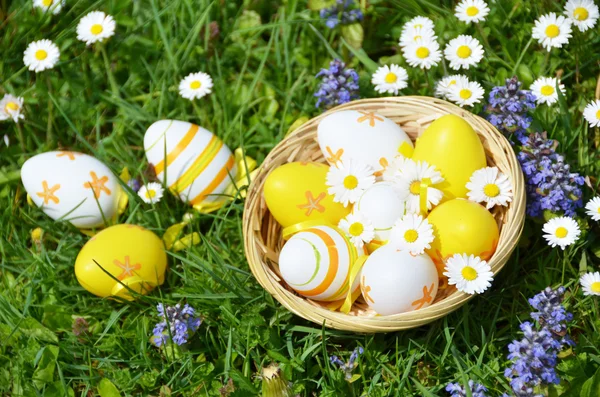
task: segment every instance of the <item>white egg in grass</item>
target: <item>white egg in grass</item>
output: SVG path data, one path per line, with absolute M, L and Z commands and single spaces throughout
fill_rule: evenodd
M 438 290 L 438 275 L 433 261 L 426 255 L 413 256 L 407 251 L 399 251 L 392 246 L 387 245 L 380 248 L 371 254 L 365 263 L 361 273 L 360 282 L 361 291 L 364 299 L 371 309 L 381 315 L 391 315 L 420 309 L 432 305 Z
M 375 233 L 375 243 L 381 244 L 388 240 L 392 228 L 396 221 L 404 215 L 405 209 L 405 203 L 400 198 L 393 184 L 389 182 L 377 182 L 365 191 L 360 198 L 354 205 L 353 209 L 353 213 L 359 213 L 366 217 L 373 225 Z

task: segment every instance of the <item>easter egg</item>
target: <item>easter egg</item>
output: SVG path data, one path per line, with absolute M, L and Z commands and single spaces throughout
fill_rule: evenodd
M 161 120 L 154 123 L 149 127 L 144 136 L 144 147 L 148 162 L 152 164 L 159 180 L 168 186 L 172 192 L 191 205 L 207 204 L 223 200 L 222 194 L 235 177 L 237 172 L 234 157 L 230 149 L 213 133 L 192 123 L 174 120 Z
M 490 212 L 481 205 L 464 199 L 453 199 L 442 204 L 433 209 L 427 219 L 433 227 L 435 239 L 431 244 L 431 248 L 425 251 L 434 261 L 441 276 L 444 271 L 444 261 L 455 254 L 465 254 L 478 256 L 483 260 L 489 260 L 495 251 L 499 240 L 499 230 L 496 221 Z
M 435 265 L 427 255 L 412 256 L 408 251 L 400 251 L 389 245 L 386 245 L 372 253 L 366 261 L 362 270 L 360 281 L 360 287 L 364 299 L 371 309 L 382 315 L 391 315 L 420 309 L 432 305 L 438 290 L 438 276 Z
M 362 214 L 373 224 L 375 235 L 375 242 L 381 243 L 388 240 L 392 227 L 397 220 L 404 215 L 405 209 L 405 203 L 400 198 L 392 183 L 388 182 L 377 182 L 365 191 L 353 207 L 353 212 Z
M 353 159 L 372 166 L 376 170 L 381 170 L 391 163 L 398 153 L 400 148 L 403 144 L 409 148 L 413 149 L 413 143 L 401 127 L 386 117 L 370 112 L 347 110 L 332 113 L 321 120 L 318 126 L 318 143 L 327 161 L 332 165 L 340 160 Z
M 339 229 L 327 226 L 315 226 L 293 235 L 280 252 L 279 261 L 279 268 L 282 276 L 286 283 L 301 295 L 314 300 L 325 301 L 333 301 L 345 298 L 348 291 L 348 278 L 351 267 L 357 259 L 359 255 L 356 248 L 344 235 Z M 353 292 L 358 288 L 359 282 L 358 276 L 352 287 Z
M 282 165 L 273 170 L 266 178 L 264 186 L 264 197 L 268 208 L 272 215 L 284 228 L 305 221 L 323 220 L 335 225 L 350 212 L 351 208 L 345 208 L 342 204 L 333 202 L 334 196 L 327 193 L 326 178 L 329 168 L 326 164 L 308 162 L 308 163 L 293 162 Z
M 78 282 L 88 291 L 100 297 L 114 296 L 129 300 L 134 299 L 127 288 L 141 294 L 145 294 L 164 282 L 164 276 L 167 266 L 167 258 L 162 240 L 152 232 L 142 227 L 129 224 L 121 224 L 106 228 L 90 239 L 83 247 L 76 258 L 75 267 L 75 272 Z
M 439 170 L 444 178 L 444 182 L 436 185 L 444 194 L 442 201 L 457 198 L 467 198 L 467 190 L 466 185 L 474 171 L 486 167 L 486 158 L 483 146 L 477 134 L 468 122 L 456 115 L 449 114 L 441 117 L 434 121 L 417 140 L 412 158 L 416 161 L 425 161 Z
M 55 220 L 67 220 L 77 228 L 93 228 L 103 225 L 105 220 L 109 220 L 117 214 L 119 199 L 122 191 L 117 178 L 107 166 L 92 156 L 80 153 L 67 151 L 53 151 L 36 155 L 25 162 L 21 169 L 21 178 L 26 191 L 35 205 L 41 208 L 44 213 Z

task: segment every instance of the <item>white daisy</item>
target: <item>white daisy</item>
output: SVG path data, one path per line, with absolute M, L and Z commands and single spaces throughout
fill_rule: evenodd
M 556 89 L 557 83 L 559 83 L 558 87 L 563 95 L 566 93 L 564 85 L 559 82 L 556 78 L 540 77 L 531 84 L 530 89 L 536 97 L 536 101 L 539 105 L 545 103 L 549 105 L 556 103 L 558 100 L 558 94 Z
M 582 32 L 594 27 L 599 17 L 599 8 L 592 0 L 569 0 L 566 4 L 564 13 L 571 21 Z
M 179 92 L 182 97 L 191 100 L 198 99 L 204 97 L 212 92 L 213 82 L 211 76 L 206 73 L 202 72 L 198 72 L 196 73 L 192 73 L 187 76 L 180 82 L 179 87 Z
M 101 42 L 113 36 L 115 32 L 116 24 L 112 16 L 100 11 L 93 11 L 82 17 L 77 27 L 77 37 L 80 41 L 84 41 L 88 45 L 92 44 L 96 42 Z
M 24 119 L 24 115 L 22 114 L 23 98 L 14 96 L 6 93 L 2 100 L 0 100 L 0 121 L 11 119 L 16 123 L 17 123 L 19 119 Z
M 471 81 L 459 79 L 456 84 L 451 86 L 448 90 L 447 99 L 457 104 L 461 107 L 466 106 L 472 106 L 476 103 L 480 102 L 484 95 L 485 91 L 478 82 Z
M 397 249 L 409 251 L 413 255 L 419 255 L 424 253 L 425 249 L 431 248 L 430 244 L 434 241 L 433 229 L 428 220 L 416 214 L 406 214 L 395 223 L 390 233 L 390 243 L 394 245 Z
M 399 43 L 400 47 L 405 47 L 410 44 L 420 39 L 429 39 L 436 40 L 437 36 L 432 28 L 424 27 L 419 26 L 417 27 L 412 26 L 407 23 L 403 28 L 400 38 Z
M 585 274 L 580 277 L 580 283 L 583 289 L 584 295 L 600 295 L 600 272 L 590 273 Z
M 375 90 L 380 93 L 388 93 L 397 95 L 399 90 L 401 90 L 407 87 L 408 74 L 405 69 L 395 64 L 389 66 L 385 65 L 377 69 L 377 70 L 372 77 L 372 82 L 375 86 Z
M 595 221 L 600 221 L 600 196 L 597 196 L 589 201 L 585 206 L 587 215 L 588 215 Z
M 331 166 L 326 178 L 326 185 L 329 186 L 328 193 L 334 196 L 334 202 L 338 202 L 346 206 L 350 203 L 355 203 L 360 197 L 364 191 L 375 183 L 374 170 L 369 166 L 350 159 L 350 160 L 337 162 L 335 166 Z
M 535 21 L 535 25 L 533 29 L 532 37 L 538 40 L 540 44 L 549 51 L 554 47 L 559 48 L 568 43 L 572 29 L 570 20 L 563 16 L 558 16 L 552 12 L 551 13 L 544 15 Z
M 439 48 L 439 44 L 433 39 L 419 39 L 403 48 L 403 54 L 406 59 L 408 64 L 413 67 L 418 67 L 428 69 L 432 66 L 437 66 L 442 57 Z
M 462 85 L 467 84 L 469 79 L 464 75 L 451 75 L 443 78 L 437 82 L 435 90 L 435 96 L 445 99 L 447 99 L 449 92 L 451 87 L 455 85 L 460 81 Z
M 44 12 L 48 11 L 56 15 L 61 11 L 65 4 L 65 0 L 33 0 L 33 6 L 40 9 Z
M 146 203 L 151 204 L 158 203 L 163 196 L 164 191 L 162 186 L 158 183 L 149 183 L 141 187 L 138 192 L 139 197 Z
M 397 179 L 396 184 L 400 198 L 406 202 L 406 208 L 408 213 L 414 213 L 418 214 L 420 211 L 420 200 L 421 184 L 424 178 L 429 178 L 431 183 L 427 188 L 427 209 L 429 210 L 441 201 L 443 194 L 439 189 L 432 187 L 444 181 L 440 172 L 435 169 L 435 167 L 429 165 L 426 161 L 418 162 L 408 159 L 405 163 L 401 173 Z
M 28 69 L 32 71 L 39 72 L 48 69 L 52 69 L 56 64 L 60 56 L 60 52 L 57 46 L 50 40 L 45 39 L 30 43 L 25 51 L 23 60 Z
M 482 0 L 462 0 L 455 9 L 455 16 L 460 20 L 467 23 L 471 23 L 472 22 L 477 23 L 485 20 L 485 17 L 489 14 L 490 10 L 487 4 Z
M 383 181 L 395 183 L 400 176 L 403 168 L 408 160 L 407 158 L 400 154 L 398 154 L 384 169 L 381 175 Z
M 574 243 L 578 239 L 581 232 L 577 222 L 572 218 L 563 216 L 550 219 L 549 221 L 545 223 L 543 227 L 544 237 L 548 242 L 551 247 L 560 246 L 560 248 L 564 250 L 568 246 Z
M 493 280 L 493 274 L 490 266 L 486 261 L 482 261 L 479 257 L 473 255 L 459 254 L 455 254 L 447 260 L 445 268 L 446 272 L 442 273 L 448 278 L 449 285 L 456 285 L 457 290 L 470 294 L 478 294 L 482 293 L 490 287 Z
M 480 62 L 484 55 L 484 51 L 482 46 L 478 40 L 468 35 L 460 35 L 456 38 L 451 40 L 446 46 L 444 50 L 445 57 L 450 63 L 450 67 L 453 69 L 458 70 L 462 68 L 468 69 L 472 66 L 476 66 Z
M 370 243 L 373 239 L 375 237 L 374 228 L 371 222 L 366 217 L 359 213 L 354 214 L 350 214 L 339 222 L 339 228 L 343 230 L 354 245 L 360 250 L 366 244 Z
M 425 29 L 433 31 L 435 26 L 434 27 L 434 23 L 430 18 L 422 16 L 418 16 L 413 18 L 404 24 L 403 29 L 404 30 L 412 28 L 414 29 L 417 28 Z
M 506 206 L 512 201 L 512 188 L 509 180 L 507 176 L 499 171 L 498 167 L 487 167 L 475 171 L 466 185 L 469 190 L 467 194 L 469 200 L 479 203 L 483 202 L 487 202 L 486 208 L 489 209 L 497 205 Z
M 583 113 L 585 118 L 588 122 L 591 127 L 596 127 L 600 126 L 600 100 L 595 100 L 586 106 Z

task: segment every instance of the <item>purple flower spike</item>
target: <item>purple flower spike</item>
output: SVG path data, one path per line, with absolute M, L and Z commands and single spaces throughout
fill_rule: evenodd
M 326 109 L 345 103 L 358 98 L 358 91 L 359 87 L 358 83 L 359 77 L 355 70 L 350 68 L 346 68 L 345 63 L 336 59 L 330 63 L 329 69 L 323 69 L 316 75 L 317 79 L 321 76 L 322 80 L 318 90 L 314 95 L 318 100 L 315 107 L 323 106 Z
M 331 30 L 340 24 L 345 25 L 354 23 L 363 19 L 363 13 L 358 9 L 353 8 L 355 4 L 354 0 L 336 0 L 336 4 L 330 7 L 326 8 L 320 10 L 320 16 L 325 22 L 326 26 Z
M 202 322 L 201 318 L 197 317 L 193 308 L 187 304 L 182 308 L 180 304 L 173 306 L 164 306 L 160 302 L 157 306 L 158 315 L 165 320 L 158 323 L 153 330 L 154 337 L 153 341 L 156 346 L 159 347 L 167 343 L 171 334 L 173 342 L 178 345 L 182 345 L 188 342 L 189 337 L 198 329 Z

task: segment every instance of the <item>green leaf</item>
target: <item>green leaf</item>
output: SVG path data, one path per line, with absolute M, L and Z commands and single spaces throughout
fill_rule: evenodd
M 341 39 L 345 45 L 371 73 L 375 72 L 379 67 L 377 63 L 371 59 L 363 49 L 357 49 L 350 45 L 345 39 Z
M 308 5 L 309 9 L 316 11 L 329 7 L 335 4 L 335 0 L 308 0 Z
M 56 360 L 58 356 L 59 349 L 57 346 L 49 345 L 42 348 L 38 354 L 39 360 L 33 375 L 33 383 L 39 390 L 45 385 L 54 381 L 54 374 L 56 366 Z
M 581 392 L 580 397 L 596 397 L 600 396 L 600 367 L 593 377 L 587 380 L 583 385 Z
M 102 379 L 101 379 L 98 385 L 98 393 L 99 393 L 101 397 L 121 397 L 120 393 L 116 387 L 109 379 L 105 378 L 104 378 Z
M 353 374 L 351 378 L 348 381 L 348 383 L 352 383 L 356 381 L 361 378 L 361 375 L 359 374 Z
M 26 335 L 30 336 L 40 341 L 51 342 L 57 343 L 58 339 L 56 335 L 51 331 L 33 318 L 25 318 L 19 325 L 20 330 Z
M 354 23 L 352 24 L 342 26 L 341 30 L 342 36 L 350 45 L 356 49 L 361 49 L 364 37 L 364 31 L 362 25 L 359 23 Z

